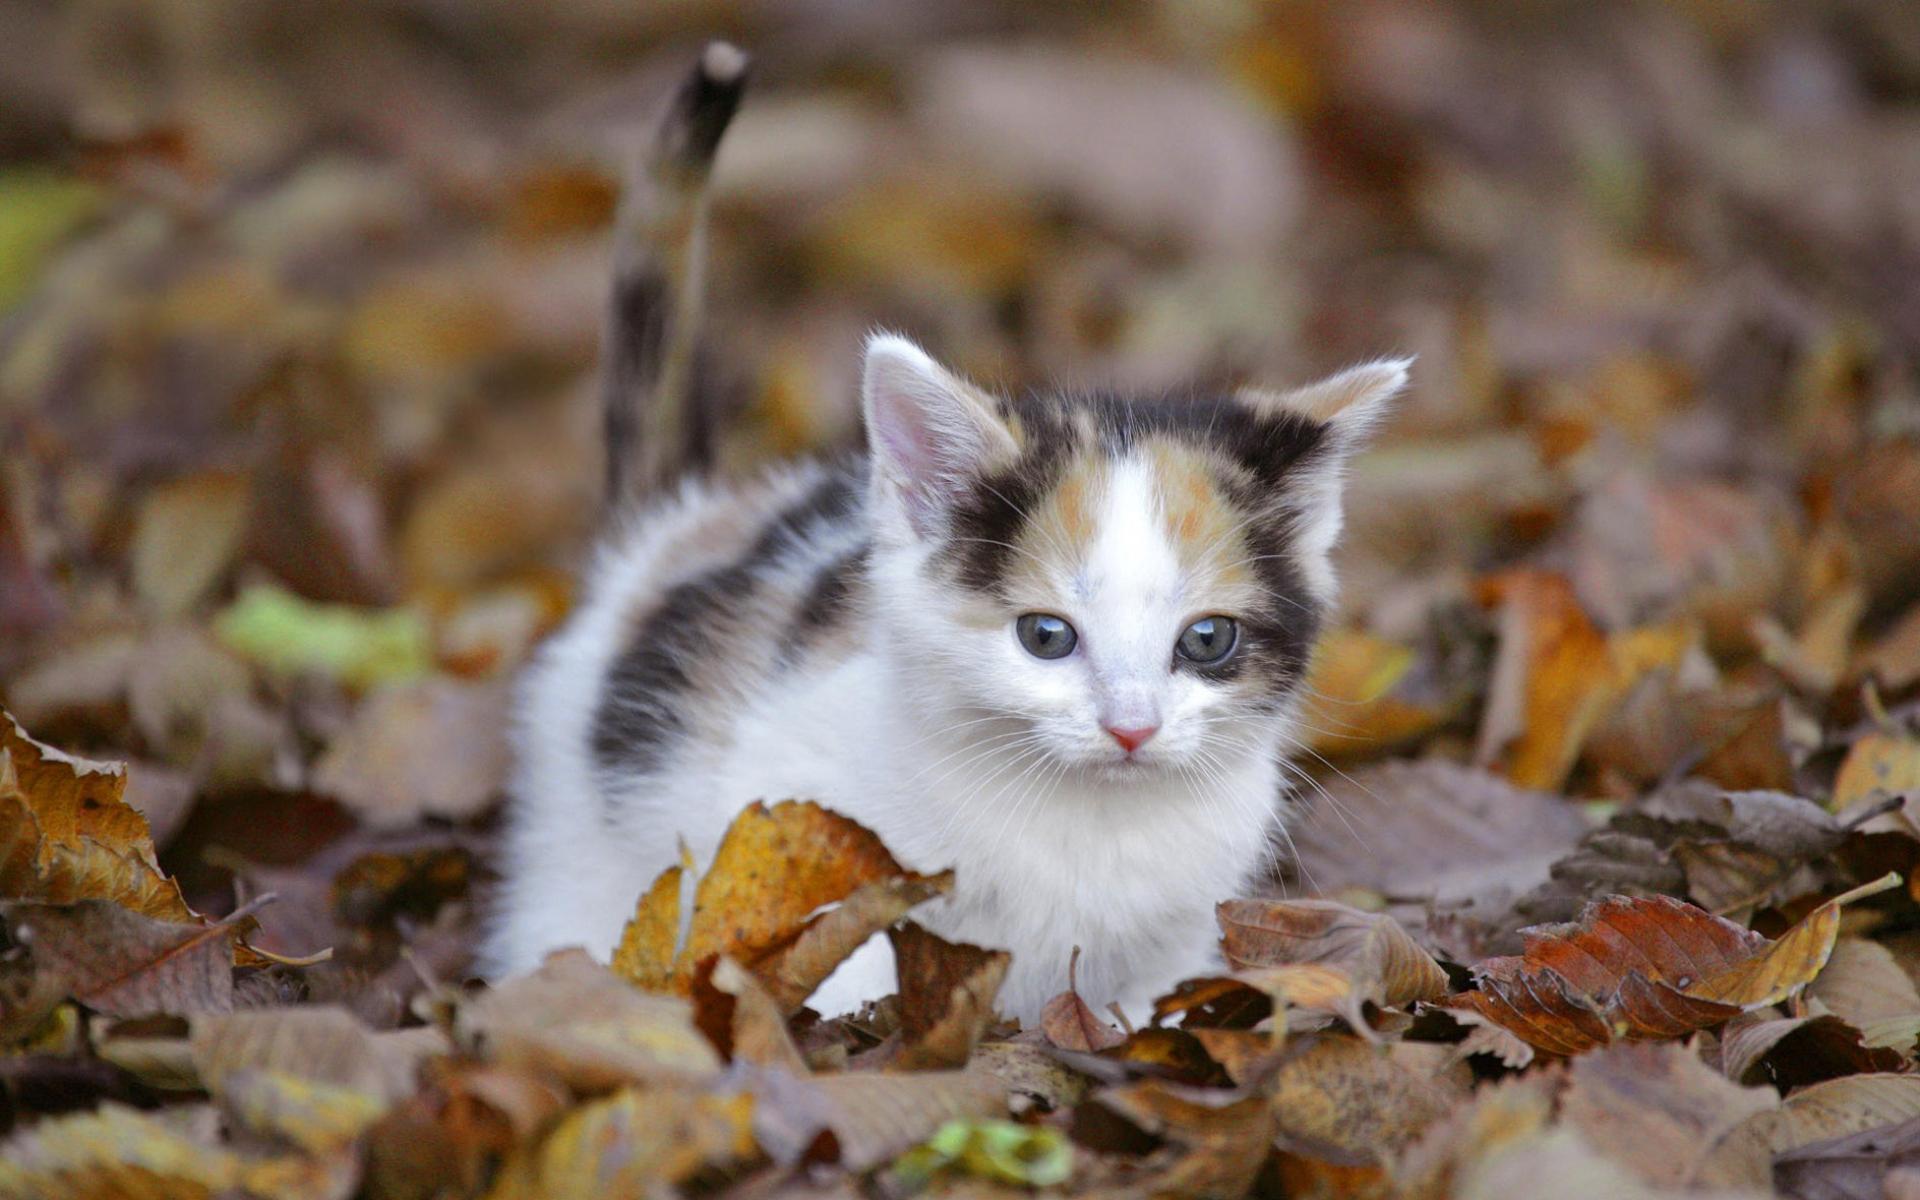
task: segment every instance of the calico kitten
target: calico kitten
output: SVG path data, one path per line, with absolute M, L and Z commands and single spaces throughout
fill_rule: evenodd
M 529 969 L 562 944 L 609 954 L 642 889 L 687 846 L 707 858 L 736 812 L 755 799 L 814 798 L 870 827 L 913 869 L 957 868 L 957 891 L 914 915 L 939 934 L 1014 952 L 1000 1007 L 1027 1022 L 1066 985 L 1069 956 L 1080 947 L 1079 989 L 1097 1007 L 1116 999 L 1137 1017 L 1173 981 L 1209 970 L 1215 954 L 1214 902 L 1238 892 L 1267 860 L 1308 652 L 1336 591 L 1328 556 L 1340 529 L 1342 468 L 1407 377 L 1407 362 L 1365 364 L 1302 390 L 1144 398 L 1099 392 L 996 395 L 954 376 L 905 338 L 881 332 L 866 342 L 862 400 L 869 452 L 859 460 L 794 464 L 743 484 L 690 479 L 648 495 L 670 472 L 657 465 L 697 440 L 662 415 L 664 364 L 686 349 L 698 253 L 630 253 L 616 280 L 608 376 L 611 487 L 634 498 L 588 573 L 582 605 L 527 671 L 519 701 L 517 782 L 488 965 L 496 974 Z M 625 229 L 698 238 L 698 189 L 738 89 L 740 61 L 712 49 L 675 107 L 643 195 L 656 217 L 632 216 Z M 815 994 L 814 1007 L 837 1013 L 894 990 L 889 950 L 881 938 L 860 950 Z

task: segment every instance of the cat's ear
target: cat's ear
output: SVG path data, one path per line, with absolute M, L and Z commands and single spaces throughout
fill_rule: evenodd
M 1406 387 L 1413 358 L 1381 360 L 1352 367 L 1314 383 L 1287 392 L 1248 388 L 1239 393 L 1241 401 L 1266 414 L 1293 413 L 1327 426 L 1337 450 L 1344 455 L 1354 452 L 1383 418 L 1394 398 Z
M 876 479 L 903 503 L 912 528 L 924 535 L 938 529 L 952 503 L 983 473 L 1018 456 L 1018 447 L 1010 431 L 992 410 L 991 401 L 974 387 L 948 372 L 911 341 L 890 333 L 875 333 L 867 339 L 863 376 L 863 412 Z
M 1346 464 L 1386 414 L 1394 398 L 1407 386 L 1412 358 L 1377 361 L 1350 368 L 1318 382 L 1284 393 L 1245 388 L 1239 395 L 1242 402 L 1269 416 L 1290 413 L 1320 424 L 1326 431 L 1318 449 L 1291 468 L 1277 498 L 1294 515 L 1295 541 L 1306 581 L 1325 603 L 1333 599 L 1336 584 L 1330 556 L 1344 524 L 1342 488 Z

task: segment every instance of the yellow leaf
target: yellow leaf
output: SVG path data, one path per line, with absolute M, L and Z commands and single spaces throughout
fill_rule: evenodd
M 1808 985 L 1826 964 L 1833 950 L 1839 930 L 1840 909 L 1848 903 L 1899 886 L 1901 877 L 1892 873 L 1827 901 L 1812 910 L 1800 922 L 1757 955 L 1719 973 L 1682 988 L 1687 996 L 1752 1009 L 1778 1003 Z
M 145 819 L 122 799 L 127 779 L 123 765 L 75 759 L 31 739 L 11 716 L 0 711 L 0 899 L 22 899 L 64 904 L 87 899 L 109 900 L 146 915 L 173 921 L 198 922 L 175 884 L 160 871 Z
M 757 803 L 740 812 L 724 836 L 706 873 L 699 879 L 683 945 L 679 940 L 682 867 L 669 868 L 642 897 L 615 953 L 614 968 L 623 978 L 648 989 L 688 994 L 699 964 L 723 954 L 756 972 L 833 914 L 827 906 L 853 907 L 848 899 L 865 888 L 888 881 L 928 885 L 914 890 L 913 903 L 950 884 L 949 877 L 922 877 L 905 871 L 869 830 L 814 803 L 789 801 L 770 807 Z M 877 893 L 860 906 L 882 916 L 899 913 Z M 790 1000 L 791 979 L 776 994 Z M 849 951 L 864 940 L 864 935 L 844 947 Z
M 636 1200 L 668 1193 L 707 1166 L 750 1160 L 758 1151 L 751 1132 L 752 1095 L 744 1093 L 722 1096 L 693 1094 L 672 1089 L 628 1089 L 571 1111 L 538 1144 L 511 1157 L 488 1196 L 490 1200 Z
M 1842 763 L 1835 781 L 1831 809 L 1842 811 L 1878 792 L 1895 793 L 1920 790 L 1920 740 L 1906 736 L 1877 732 L 1867 734 L 1854 743 Z

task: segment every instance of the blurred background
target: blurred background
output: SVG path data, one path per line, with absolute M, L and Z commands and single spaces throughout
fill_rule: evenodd
M 5 0 L 0 35 L 0 699 L 39 738 L 132 763 L 133 792 L 196 904 L 220 911 L 249 889 L 280 889 L 263 943 L 291 950 L 442 931 L 455 959 L 503 765 L 504 680 L 566 608 L 596 505 L 600 454 L 591 381 L 619 183 L 662 98 L 707 36 L 731 37 L 755 55 L 755 84 L 718 161 L 710 319 L 731 469 L 853 439 L 858 339 L 876 324 L 907 331 L 956 368 L 1001 388 L 1066 380 L 1140 387 L 1300 381 L 1368 356 L 1418 354 L 1412 395 L 1354 480 L 1346 618 L 1321 666 L 1318 751 L 1336 761 L 1421 751 L 1492 764 L 1527 785 L 1610 803 L 1699 765 L 1730 786 L 1790 786 L 1844 750 L 1824 732 L 1910 710 L 1920 671 L 1920 6 L 1898 0 L 1809 0 L 1798 4 L 1362 3 L 707 0 Z

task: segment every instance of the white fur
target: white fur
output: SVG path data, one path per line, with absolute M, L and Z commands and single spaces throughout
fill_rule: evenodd
M 1097 1007 L 1116 999 L 1138 1020 L 1161 990 L 1215 965 L 1214 903 L 1237 892 L 1264 860 L 1281 785 L 1276 754 L 1290 733 L 1288 718 L 1241 712 L 1196 673 L 1169 669 L 1170 650 L 1184 624 L 1215 609 L 1167 545 L 1153 479 L 1145 463 L 1122 459 L 1109 474 L 1097 539 L 1083 561 L 1022 602 L 1069 618 L 1082 637 L 1075 654 L 1048 662 L 1025 653 L 1009 626 L 982 628 L 972 599 L 928 579 L 927 487 L 999 448 L 959 384 L 903 339 L 878 337 L 869 344 L 867 411 L 875 459 L 871 500 L 873 609 L 855 649 L 823 666 L 758 681 L 717 734 L 682 743 L 660 774 L 617 783 L 612 829 L 589 747 L 595 707 L 637 601 L 690 567 L 661 558 L 677 534 L 738 497 L 690 485 L 596 564 L 582 607 L 537 656 L 521 688 L 515 809 L 506 841 L 506 890 L 485 966 L 495 974 L 531 969 L 547 951 L 572 943 L 608 955 L 643 888 L 688 845 L 704 863 L 735 813 L 755 799 L 814 798 L 872 828 L 905 864 L 919 870 L 957 869 L 957 893 L 914 914 L 941 935 L 1014 951 L 1000 1007 L 1027 1022 L 1064 986 L 1073 949 L 1080 948 L 1079 989 Z M 894 990 L 885 944 L 868 944 L 821 988 L 814 1006 L 835 1013 Z M 1160 731 L 1129 760 L 1102 727 L 1157 725 Z M 768 485 L 766 504 L 799 494 L 818 471 L 804 466 Z

